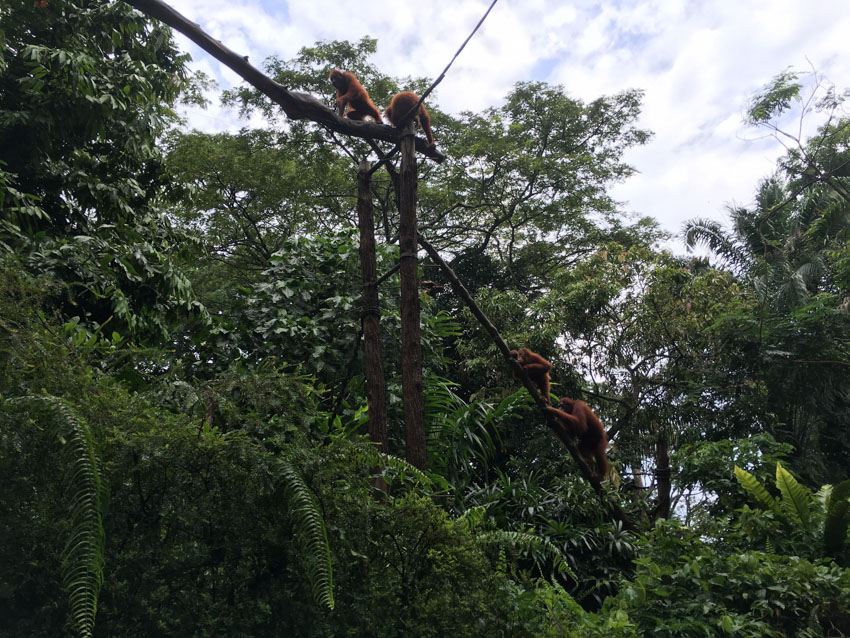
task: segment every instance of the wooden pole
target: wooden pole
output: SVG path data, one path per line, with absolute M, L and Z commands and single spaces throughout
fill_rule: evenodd
M 412 120 L 404 128 L 401 144 L 401 166 L 399 184 L 399 235 L 401 292 L 402 352 L 402 386 L 406 441 L 406 457 L 408 462 L 420 469 L 425 469 L 426 459 L 424 424 L 424 400 L 422 374 L 422 359 L 420 329 L 420 312 L 416 207 L 417 203 L 417 165 Z
M 376 247 L 374 233 L 374 220 L 371 190 L 371 178 L 369 161 L 362 160 L 358 172 L 358 194 L 357 207 L 360 235 L 360 246 L 359 251 L 362 276 L 362 327 L 364 338 L 364 348 L 370 440 L 377 444 L 377 450 L 386 454 L 388 447 L 386 397 L 386 387 L 382 361 L 379 298 L 377 284 Z

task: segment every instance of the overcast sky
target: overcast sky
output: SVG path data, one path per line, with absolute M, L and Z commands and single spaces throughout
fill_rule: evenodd
M 627 210 L 655 217 L 668 231 L 679 233 L 685 220 L 700 216 L 726 220 L 725 204 L 750 204 L 759 179 L 771 173 L 782 146 L 741 124 L 748 98 L 788 66 L 804 73 L 813 67 L 841 90 L 850 87 L 850 0 L 627 0 L 604 2 L 589 0 L 500 0 L 429 100 L 450 114 L 500 105 L 516 81 L 538 80 L 563 85 L 571 96 L 585 100 L 635 87 L 646 91 L 641 125 L 655 132 L 652 142 L 626 156 L 639 173 L 612 191 Z M 387 75 L 436 78 L 488 7 L 491 0 L 389 0 L 353 3 L 349 0 L 165 0 L 209 33 L 256 65 L 272 53 L 286 59 L 318 41 L 375 37 L 379 49 L 372 61 Z M 228 89 L 241 79 L 181 36 L 179 42 L 193 55 L 193 68 L 203 70 Z M 203 114 L 191 113 L 191 125 L 209 132 L 241 127 L 234 113 L 213 107 Z M 673 248 L 682 251 L 679 240 Z

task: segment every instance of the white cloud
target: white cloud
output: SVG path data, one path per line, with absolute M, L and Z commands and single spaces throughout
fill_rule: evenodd
M 646 96 L 640 125 L 656 132 L 652 143 L 627 155 L 640 174 L 614 189 L 614 196 L 628 201 L 627 209 L 656 217 L 668 229 L 678 233 L 683 221 L 697 215 L 725 219 L 724 203 L 749 203 L 760 178 L 770 173 L 782 147 L 765 140 L 752 141 L 756 134 L 740 124 L 748 98 L 788 65 L 804 72 L 812 64 L 840 87 L 850 87 L 850 69 L 843 56 L 850 27 L 850 4 L 845 0 L 820 0 L 808 4 L 794 0 L 751 0 L 742 4 L 725 0 L 573 0 L 500 0 L 433 96 L 442 109 L 454 113 L 499 105 L 516 81 L 541 80 L 562 84 L 571 95 L 585 100 L 631 88 L 644 88 Z M 438 76 L 489 5 L 489 0 L 433 0 L 427 3 L 388 2 L 358 5 L 332 0 L 292 0 L 265 4 L 257 0 L 174 0 L 173 6 L 257 66 L 269 55 L 291 58 L 301 48 L 322 40 L 378 37 L 379 49 L 374 61 L 382 71 L 394 76 Z M 199 68 L 209 69 L 225 89 L 239 81 L 237 77 L 194 46 L 190 48 Z M 218 130 L 232 114 L 218 110 L 193 119 L 197 126 Z

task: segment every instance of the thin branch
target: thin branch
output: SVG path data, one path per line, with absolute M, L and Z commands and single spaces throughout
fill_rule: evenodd
M 828 365 L 850 366 L 850 362 L 846 361 L 834 360 L 816 360 L 794 359 L 788 360 L 793 363 L 807 364 Z
M 397 263 L 386 272 L 386 273 L 376 280 L 376 286 L 379 286 L 393 275 L 400 269 L 400 264 Z

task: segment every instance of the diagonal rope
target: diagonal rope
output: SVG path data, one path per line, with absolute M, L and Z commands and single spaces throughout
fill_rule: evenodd
M 443 71 L 438 77 L 422 95 L 417 103 L 401 120 L 400 125 L 402 125 L 415 113 L 417 113 L 420 106 L 425 99 L 444 78 L 449 69 L 473 36 L 481 26 L 498 0 L 493 0 L 489 7 L 470 34 L 462 44 Z

